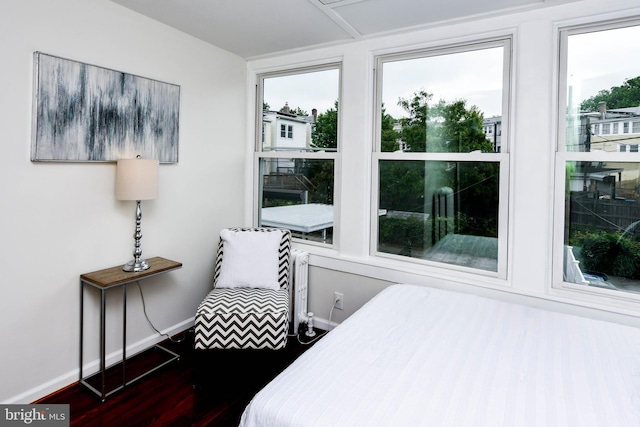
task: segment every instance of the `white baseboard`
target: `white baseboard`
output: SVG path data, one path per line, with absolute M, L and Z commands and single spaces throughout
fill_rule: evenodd
M 324 330 L 329 331 L 333 329 L 340 324 L 335 322 L 330 322 L 326 319 L 315 317 L 314 318 L 314 326 L 320 329 Z
M 79 381 L 79 368 L 64 374 L 14 396 L 0 403 L 5 404 L 27 404 L 33 402 Z M 128 346 L 126 350 L 129 357 L 152 346 L 166 339 L 163 335 L 154 334 Z M 179 323 L 161 331 L 161 333 L 171 336 L 189 328 L 194 325 L 194 316 Z M 99 368 L 99 360 L 98 358 L 83 365 L 83 375 L 87 376 L 97 372 Z M 120 361 L 122 356 L 122 351 L 118 350 L 106 356 L 106 365 L 109 366 Z

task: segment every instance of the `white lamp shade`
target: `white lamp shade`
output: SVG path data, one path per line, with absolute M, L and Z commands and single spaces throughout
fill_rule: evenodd
M 158 190 L 159 162 L 155 159 L 145 159 L 137 158 L 135 159 L 121 159 L 117 161 L 116 177 L 115 196 L 117 200 L 148 200 L 158 198 Z

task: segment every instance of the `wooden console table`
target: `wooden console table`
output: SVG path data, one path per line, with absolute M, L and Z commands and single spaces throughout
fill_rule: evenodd
M 150 265 L 150 269 L 140 272 L 126 272 L 122 270 L 122 265 L 89 273 L 81 274 L 80 279 L 80 365 L 79 382 L 100 397 L 104 402 L 107 397 L 134 382 L 171 362 L 179 359 L 179 355 L 157 344 L 154 347 L 169 355 L 169 359 L 163 362 L 130 380 L 126 379 L 126 301 L 127 285 L 136 282 L 181 268 L 182 263 L 159 257 L 155 257 L 147 260 Z M 106 292 L 110 289 L 122 286 L 123 298 L 122 361 L 115 364 L 121 364 L 122 376 L 122 382 L 112 389 L 107 391 L 106 378 L 107 367 L 106 362 Z M 84 318 L 84 295 L 86 287 L 98 289 L 100 293 L 100 368 L 97 374 L 93 374 L 87 377 L 83 375 Z M 100 374 L 99 389 L 89 383 L 88 379 Z

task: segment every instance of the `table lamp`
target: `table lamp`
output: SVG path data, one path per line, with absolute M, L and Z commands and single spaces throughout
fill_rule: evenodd
M 159 164 L 158 160 L 152 159 L 143 159 L 139 156 L 134 159 L 121 159 L 117 161 L 116 172 L 116 177 L 115 196 L 117 200 L 132 200 L 136 201 L 136 224 L 134 236 L 135 244 L 133 255 L 135 258 L 123 266 L 123 270 L 129 272 L 138 272 L 146 270 L 150 267 L 146 260 L 142 258 L 141 239 L 141 221 L 142 217 L 141 204 L 141 200 L 148 200 L 158 198 L 158 188 Z

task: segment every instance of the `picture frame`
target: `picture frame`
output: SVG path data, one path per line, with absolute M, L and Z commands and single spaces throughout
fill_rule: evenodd
M 134 158 L 138 156 L 150 159 L 158 159 L 160 163 L 178 163 L 180 86 L 34 51 L 34 77 L 31 162 L 112 162 L 122 158 Z

